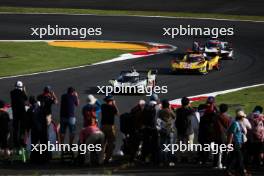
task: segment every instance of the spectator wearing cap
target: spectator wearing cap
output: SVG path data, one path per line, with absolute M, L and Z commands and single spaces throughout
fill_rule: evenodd
M 242 151 L 242 146 L 244 142 L 244 134 L 243 129 L 241 126 L 242 119 L 246 117 L 246 116 L 245 112 L 242 110 L 237 110 L 236 115 L 235 122 L 234 120 L 228 130 L 228 144 L 233 144 L 233 146 L 234 150 L 229 153 L 229 159 L 227 163 L 227 169 L 228 175 L 232 175 L 236 174 L 241 175 L 248 175 L 244 165 L 244 161 Z
M 4 101 L 0 100 L 0 150 L 2 150 L 4 155 L 4 157 L 8 157 L 9 153 L 9 147 L 8 143 L 10 131 L 9 126 L 10 118 L 8 113 L 4 110 L 5 105 Z
M 17 81 L 15 84 L 15 89 L 14 89 L 10 92 L 11 100 L 11 104 L 13 115 L 13 140 L 14 146 L 15 148 L 19 148 L 24 145 L 24 139 L 26 124 L 26 111 L 25 106 L 28 99 L 23 83 L 21 81 Z
M 178 141 L 184 143 L 184 144 L 188 144 L 188 143 L 192 144 L 194 139 L 194 132 L 193 128 L 192 121 L 193 116 L 195 116 L 195 112 L 193 108 L 190 106 L 190 102 L 189 98 L 185 97 L 184 96 L 181 100 L 181 107 L 176 110 L 176 119 L 175 124 L 177 131 L 177 135 Z M 180 154 L 178 159 L 182 161 L 188 160 L 189 155 L 188 154 L 187 152 Z
M 115 116 L 119 115 L 118 114 L 118 109 L 113 96 L 111 95 L 104 97 L 105 104 L 104 102 L 101 107 L 102 118 L 101 122 L 102 130 L 105 135 L 105 163 L 107 163 L 109 162 L 111 158 L 115 147 L 116 135 L 116 128 L 114 124 L 115 120 Z
M 75 111 L 75 107 L 79 105 L 79 101 L 78 94 L 74 88 L 73 87 L 69 87 L 66 93 L 61 96 L 61 100 L 60 117 L 60 135 L 61 143 L 64 143 L 65 133 L 66 133 L 66 129 L 69 128 L 69 136 L 70 140 L 69 141 L 70 145 L 73 144 L 74 139 L 76 130 L 76 122 Z

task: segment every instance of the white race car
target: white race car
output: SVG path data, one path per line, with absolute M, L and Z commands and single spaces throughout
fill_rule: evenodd
M 207 41 L 204 47 L 204 53 L 207 55 L 220 55 L 222 58 L 233 59 L 233 50 L 229 43 L 227 42 L 221 41 L 216 39 L 212 39 Z
M 147 92 L 145 90 L 149 88 L 153 88 L 156 84 L 156 72 L 152 73 L 154 72 L 150 70 L 145 77 L 143 76 L 138 72 L 134 69 L 130 70 L 132 71 L 122 71 L 117 79 L 113 79 L 109 81 L 110 85 L 116 88 L 119 88 L 123 90 L 126 90 L 126 92 L 121 92 L 124 93 L 143 93 Z

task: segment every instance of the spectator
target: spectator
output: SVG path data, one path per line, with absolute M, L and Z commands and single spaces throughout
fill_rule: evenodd
M 25 108 L 26 102 L 28 98 L 26 94 L 25 87 L 24 87 L 22 82 L 21 81 L 17 81 L 15 85 L 15 89 L 10 92 L 11 99 L 11 103 L 13 115 L 13 139 L 14 147 L 16 148 L 20 148 L 20 147 L 25 145 L 24 142 L 25 133 L 26 127 L 26 110 Z
M 160 119 L 161 123 L 161 129 L 159 130 L 160 140 L 160 147 L 164 145 L 165 144 L 171 144 L 171 134 L 175 132 L 174 127 L 175 114 L 172 110 L 171 108 L 168 100 L 163 100 L 162 103 L 162 108 L 158 113 L 158 118 Z M 161 154 L 161 161 L 165 163 L 163 164 L 168 164 L 172 163 L 172 161 L 169 153 L 161 151 L 163 150 L 161 149 L 160 148 Z
M 92 95 L 88 95 L 87 98 L 87 104 L 83 107 L 82 112 L 84 119 L 83 118 L 84 126 L 85 127 L 87 127 L 89 119 L 92 118 L 96 118 L 94 119 L 98 120 L 98 116 L 99 116 L 97 112 L 100 111 L 101 111 L 101 104 L 97 103 L 98 102 L 96 98 Z
M 250 131 L 252 127 L 248 119 L 249 118 L 243 117 L 241 121 L 240 122 L 241 127 L 242 127 L 245 134 L 246 136 L 249 129 Z
M 91 118 L 87 119 L 87 126 L 81 130 L 80 135 L 80 142 L 81 144 L 85 144 L 88 146 L 89 144 L 93 144 L 96 146 L 100 145 L 101 149 L 100 151 L 95 151 L 91 152 L 87 151 L 83 159 L 84 159 L 84 162 L 86 162 L 87 158 L 91 165 L 92 164 L 99 164 L 99 165 L 103 163 L 103 148 L 105 137 L 103 132 L 99 129 L 97 125 L 96 118 Z M 97 148 L 96 150 L 98 150 Z
M 100 101 L 92 95 L 90 95 L 92 94 L 88 95 L 88 98 L 91 100 L 87 103 L 95 106 L 96 118 L 97 123 L 99 123 L 99 119 L 101 112 L 101 105 L 102 105 Z
M 138 104 L 134 107 L 131 110 L 131 115 L 132 115 L 134 119 L 133 123 L 134 121 L 134 126 L 136 131 L 140 130 L 141 128 L 142 130 L 143 124 L 143 117 L 144 119 L 143 114 L 144 108 L 146 104 L 145 100 L 139 100 Z
M 7 158 L 9 156 L 9 152 L 10 153 L 8 144 L 10 132 L 9 125 L 10 120 L 9 115 L 5 110 L 4 107 L 5 107 L 5 103 L 1 100 L 0 101 L 0 149 L 2 149 L 3 150 L 4 158 Z
M 131 142 L 129 149 L 130 147 L 131 156 L 130 161 L 132 162 L 135 160 L 138 149 L 139 151 L 140 144 L 142 140 L 142 133 L 144 116 L 143 111 L 144 113 L 144 109 L 146 102 L 143 100 L 139 100 L 138 104 L 134 107 L 131 109 L 131 113 L 130 113 L 132 118 L 133 124 L 133 129 L 131 134 L 130 135 L 131 140 L 130 144 Z
M 207 101 L 206 102 L 205 109 L 203 113 L 203 116 L 201 116 L 199 127 L 199 132 L 198 139 L 199 143 L 203 145 L 206 144 L 211 144 L 215 139 L 215 124 L 214 122 L 218 112 L 217 108 L 215 104 L 215 98 L 213 97 L 208 97 Z M 200 163 L 203 164 L 207 161 L 208 161 L 210 154 L 211 153 L 207 151 L 203 151 L 201 152 L 200 153 Z
M 60 135 L 61 143 L 64 143 L 65 133 L 66 135 L 66 129 L 69 128 L 69 139 L 70 137 L 69 143 L 70 145 L 73 144 L 74 138 L 75 136 L 76 126 L 75 107 L 79 105 L 79 101 L 78 94 L 73 87 L 69 87 L 66 94 L 63 94 L 61 97 L 60 119 Z
M 227 113 L 228 109 L 228 105 L 226 104 L 220 104 L 219 108 L 220 112 L 219 113 L 214 121 L 215 135 L 215 143 L 219 145 L 219 146 L 222 144 L 227 144 L 227 133 L 226 133 L 231 123 L 231 118 Z M 225 162 L 222 161 L 226 159 L 226 153 L 223 154 L 221 150 L 220 149 L 216 155 L 214 155 L 214 165 L 215 167 L 220 169 L 224 168 L 224 166 Z
M 50 86 L 46 86 L 44 89 L 42 94 L 37 97 L 37 99 L 40 103 L 42 110 L 42 111 L 44 114 L 44 116 L 52 115 L 52 106 L 53 104 L 57 104 L 58 102 L 57 98 L 55 94 L 52 90 Z
M 114 99 L 112 95 L 109 95 L 104 98 L 105 103 L 101 105 L 102 120 L 101 122 L 102 130 L 105 135 L 105 163 L 107 163 L 109 162 L 111 158 L 115 147 L 116 133 L 116 128 L 114 124 L 115 120 L 115 116 L 118 115 L 118 109 Z
M 177 131 L 178 138 L 178 142 L 181 142 L 185 144 L 189 144 L 187 143 L 193 144 L 194 136 L 194 132 L 193 128 L 192 121 L 193 116 L 195 116 L 195 112 L 193 108 L 190 106 L 190 102 L 189 98 L 185 97 L 184 96 L 181 100 L 181 104 L 182 106 L 176 110 L 176 119 L 175 124 Z M 189 153 L 185 153 L 187 152 L 183 153 L 180 153 L 178 159 L 183 162 L 186 161 L 188 161 L 190 158 Z
M 47 144 L 47 136 L 46 123 L 47 125 L 46 119 L 44 115 L 41 110 L 40 105 L 36 100 L 35 97 L 31 96 L 29 99 L 29 108 L 27 112 L 27 117 L 28 115 L 29 119 L 30 124 L 29 124 L 31 132 L 31 144 L 35 145 L 38 144 Z M 37 151 L 32 151 L 30 156 L 30 160 L 33 162 L 42 162 L 46 160 L 47 160 L 47 152 L 44 153 L 44 155 L 42 155 Z
M 244 142 L 243 135 L 243 129 L 240 124 L 242 121 L 242 119 L 246 117 L 246 115 L 243 110 L 239 110 L 236 112 L 236 116 L 235 121 L 232 122 L 231 125 L 228 130 L 228 144 L 233 144 L 234 150 L 230 152 L 228 158 L 229 156 L 227 167 L 227 174 L 230 175 L 238 174 L 239 175 L 249 175 L 246 170 L 244 166 L 243 156 L 242 151 L 242 146 Z
M 151 94 L 150 100 L 145 106 L 143 112 L 143 127 L 142 131 L 143 135 L 142 154 L 142 160 L 148 162 L 152 161 L 154 164 L 158 164 L 158 155 L 159 145 L 159 141 L 157 127 L 157 116 L 158 112 L 160 109 L 159 99 L 157 95 L 153 94 L 152 96 Z
M 246 166 L 248 165 L 249 157 L 250 142 L 248 142 L 248 130 L 249 132 L 252 128 L 252 127 L 248 119 L 249 118 L 243 117 L 241 121 L 239 122 L 241 126 L 241 127 L 243 130 L 243 137 L 244 141 L 243 145 L 242 149 L 243 147 L 243 154 L 245 165 Z
M 261 165 L 262 164 L 264 149 L 264 121 L 263 108 L 260 106 L 256 106 L 253 111 L 248 117 L 249 120 L 252 126 L 252 130 L 249 130 L 248 136 L 249 140 L 248 139 L 249 145 L 249 154 L 252 155 L 253 159 L 253 163 L 257 165 Z

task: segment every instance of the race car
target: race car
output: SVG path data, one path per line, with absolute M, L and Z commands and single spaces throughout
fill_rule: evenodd
M 205 43 L 204 50 L 205 55 L 220 55 L 221 57 L 222 58 L 233 59 L 233 50 L 229 43 L 227 42 L 221 41 L 216 39 L 213 39 L 209 40 Z
M 154 87 L 156 84 L 156 72 L 151 71 L 153 70 L 148 71 L 147 75 L 145 77 L 143 76 L 138 72 L 134 69 L 133 69 L 129 71 L 122 71 L 118 77 L 117 79 L 113 79 L 109 81 L 110 85 L 117 88 L 122 88 L 120 89 L 128 91 L 129 90 L 133 92 L 127 92 L 128 93 L 145 93 L 145 89 L 149 88 L 150 87 Z M 126 92 L 122 92 L 125 93 L 127 93 Z
M 220 70 L 220 64 L 219 59 L 221 58 L 217 55 L 212 57 L 210 56 L 204 56 L 203 53 L 188 53 L 181 59 L 179 58 L 172 60 L 171 64 L 171 68 L 172 72 L 182 72 L 180 71 L 189 72 L 197 72 L 203 74 L 207 74 L 210 70 L 217 69 L 215 70 Z

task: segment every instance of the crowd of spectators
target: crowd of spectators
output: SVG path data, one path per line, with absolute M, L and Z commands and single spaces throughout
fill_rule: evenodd
M 120 114 L 118 108 L 116 101 L 112 95 L 107 96 L 101 101 L 97 99 L 92 95 L 87 95 L 87 104 L 82 107 L 83 124 L 80 131 L 78 142 L 87 144 L 94 143 L 102 144 L 102 150 L 93 162 L 97 164 L 106 164 L 110 162 L 114 162 L 113 155 L 117 139 L 116 138 L 119 129 L 115 123 L 115 118 L 120 118 L 120 131 L 122 132 L 124 140 L 121 149 L 130 163 L 149 163 L 162 166 L 166 165 L 173 166 L 178 163 L 194 163 L 205 164 L 212 163 L 212 166 L 219 169 L 226 169 L 228 175 L 249 175 L 247 169 L 249 165 L 259 166 L 263 165 L 264 153 L 264 124 L 263 108 L 259 105 L 255 107 L 251 113 L 247 114 L 240 108 L 236 110 L 235 117 L 230 117 L 227 104 L 221 104 L 217 106 L 214 97 L 208 97 L 205 103 L 200 105 L 196 108 L 192 107 L 189 98 L 185 97 L 181 98 L 181 106 L 174 109 L 166 99 L 160 100 L 157 94 L 153 94 L 148 101 L 142 99 L 138 101 L 136 106 L 126 113 Z M 10 92 L 12 115 L 11 119 L 4 102 L 0 100 L 0 139 L 1 157 L 8 157 L 14 150 L 27 147 L 26 146 L 30 137 L 30 144 L 47 143 L 47 141 L 65 143 L 65 136 L 67 131 L 69 131 L 69 138 L 68 142 L 70 145 L 74 143 L 77 130 L 76 121 L 81 120 L 76 117 L 75 110 L 77 106 L 80 106 L 79 95 L 73 87 L 69 87 L 66 93 L 61 96 L 60 101 L 60 116 L 59 123 L 55 123 L 52 117 L 52 106 L 59 103 L 58 98 L 52 90 L 50 86 L 46 86 L 41 94 L 36 97 L 32 96 L 28 97 L 23 84 L 21 81 L 17 81 L 14 89 Z M 195 152 L 191 151 L 179 152 L 175 155 L 162 150 L 163 145 L 174 144 L 180 142 L 186 144 L 209 144 L 214 143 L 219 145 L 224 144 L 233 144 L 233 151 L 229 151 L 223 152 L 219 150 L 217 154 L 213 154 L 209 151 L 201 151 Z M 48 162 L 52 157 L 52 153 L 48 152 L 41 154 L 37 152 L 31 152 L 30 159 L 33 162 Z

